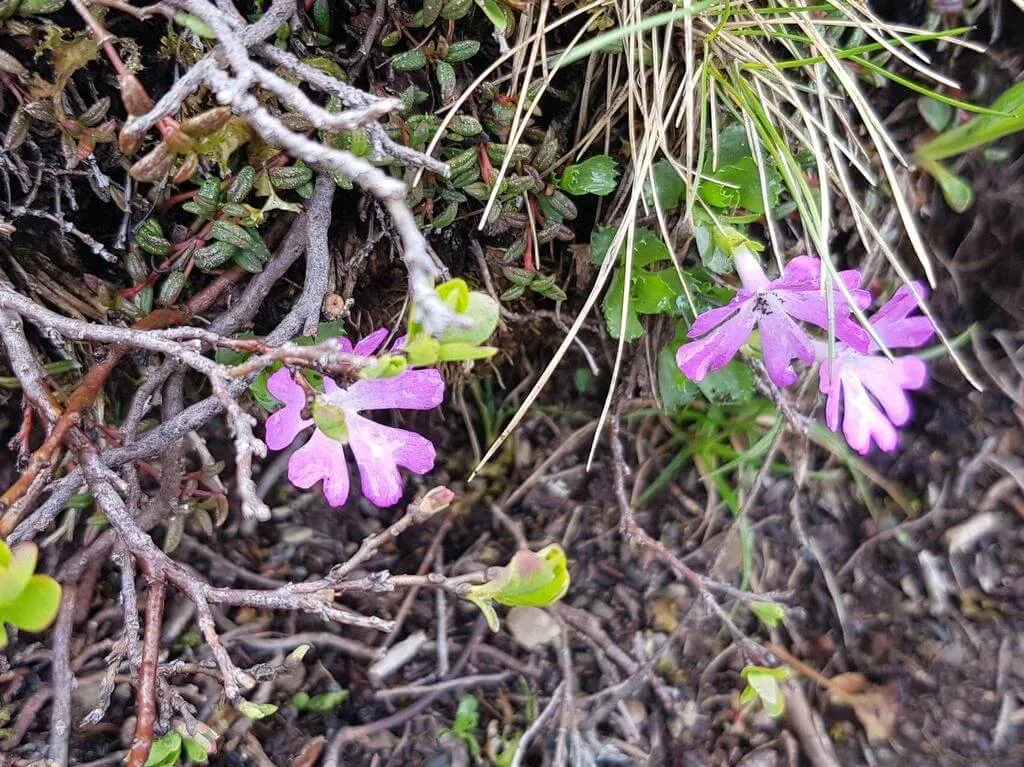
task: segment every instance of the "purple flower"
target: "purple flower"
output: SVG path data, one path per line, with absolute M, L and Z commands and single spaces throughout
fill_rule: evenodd
M 834 431 L 838 431 L 841 419 L 844 436 L 852 448 L 862 455 L 869 453 L 872 440 L 884 451 L 890 452 L 896 449 L 898 442 L 896 427 L 906 424 L 912 415 L 912 406 L 906 391 L 921 389 L 927 381 L 928 369 L 924 361 L 913 355 L 890 359 L 879 353 L 878 345 L 872 343 L 867 355 L 845 345 L 838 347 L 830 369 L 829 360 L 823 359 L 819 374 L 819 390 L 826 395 L 826 424 Z M 911 316 L 918 304 L 907 285 L 899 288 L 893 296 L 869 321 L 888 349 L 921 347 L 934 335 L 934 328 L 928 317 Z M 926 294 L 925 285 L 914 282 L 915 289 L 923 298 Z
M 376 423 L 360 414 L 367 410 L 390 409 L 426 410 L 438 406 L 443 399 L 444 383 L 438 370 L 408 370 L 397 376 L 377 379 L 362 379 L 343 389 L 332 378 L 324 377 L 324 392 L 316 397 L 311 407 L 311 418 L 305 418 L 306 394 L 287 369 L 280 369 L 268 379 L 268 391 L 285 405 L 269 417 L 266 424 L 266 443 L 270 449 L 281 450 L 289 446 L 303 429 L 315 426 L 310 440 L 290 457 L 287 478 L 298 487 L 308 489 L 322 479 L 324 494 L 331 506 L 342 506 L 349 496 L 349 476 L 344 446 L 348 445 L 358 466 L 363 494 L 378 507 L 392 506 L 402 498 L 403 487 L 399 466 L 422 475 L 431 470 L 435 460 L 435 449 L 429 440 L 413 432 Z M 387 336 L 387 329 L 380 329 L 353 346 L 348 339 L 339 339 L 342 350 L 362 356 L 373 355 Z
M 828 329 L 829 311 L 826 298 L 821 292 L 821 262 L 810 256 L 796 257 L 786 264 L 781 277 L 770 281 L 752 253 L 742 246 L 734 251 L 736 265 L 743 287 L 728 305 L 704 312 L 696 318 L 688 333 L 690 338 L 699 339 L 681 346 L 676 357 L 678 367 L 690 380 L 699 380 L 726 365 L 758 326 L 765 363 L 770 379 L 780 387 L 792 385 L 798 377 L 790 364 L 795 358 L 811 365 L 815 358 L 815 349 L 811 338 L 797 320 Z M 838 287 L 833 287 L 836 336 L 848 345 L 867 351 L 869 340 L 867 334 L 850 316 L 851 309 Z M 860 272 L 848 269 L 838 275 L 860 308 L 866 308 L 871 302 L 870 292 L 859 290 Z

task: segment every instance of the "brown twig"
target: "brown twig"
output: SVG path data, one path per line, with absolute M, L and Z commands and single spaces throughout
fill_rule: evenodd
M 70 734 L 72 722 L 71 697 L 74 686 L 74 674 L 71 667 L 70 648 L 73 630 L 73 620 L 76 598 L 76 587 L 72 584 L 64 583 L 60 606 L 53 633 L 52 648 L 52 684 L 54 692 L 51 708 L 49 745 L 49 759 L 61 765 L 68 764 Z
M 144 767 L 153 743 L 154 727 L 157 717 L 157 683 L 160 642 L 165 594 L 165 582 L 162 577 L 158 577 L 150 583 L 146 603 L 146 616 L 139 678 L 136 693 L 136 725 L 134 735 L 125 767 Z

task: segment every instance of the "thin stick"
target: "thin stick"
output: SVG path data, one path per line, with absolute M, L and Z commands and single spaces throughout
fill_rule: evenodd
M 154 727 L 157 716 L 157 684 L 160 643 L 165 595 L 165 580 L 159 576 L 151 583 L 147 594 L 145 627 L 142 651 L 142 657 L 136 694 L 136 726 L 134 736 L 126 763 L 126 767 L 144 767 L 153 743 Z

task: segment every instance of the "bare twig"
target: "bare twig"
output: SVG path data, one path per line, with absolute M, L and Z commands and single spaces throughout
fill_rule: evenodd
M 145 629 L 136 699 L 136 728 L 125 767 L 143 767 L 148 757 L 153 744 L 154 728 L 157 716 L 157 670 L 159 658 L 159 646 L 163 614 L 165 590 L 165 581 L 159 577 L 150 583 L 147 596 Z

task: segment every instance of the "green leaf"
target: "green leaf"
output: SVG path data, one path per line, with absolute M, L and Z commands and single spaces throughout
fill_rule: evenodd
M 635 270 L 632 289 L 632 301 L 633 309 L 639 314 L 657 314 L 676 315 L 680 313 L 681 308 L 678 304 L 680 293 L 678 277 L 673 270 L 666 270 L 662 272 L 654 273 L 640 268 Z
M 479 291 L 472 291 L 468 295 L 464 309 L 460 312 L 460 316 L 471 323 L 466 327 L 451 327 L 442 336 L 440 340 L 442 344 L 457 343 L 472 345 L 478 345 L 487 341 L 493 333 L 498 324 L 500 316 L 500 305 L 488 295 Z
M 686 192 L 686 184 L 682 177 L 668 160 L 663 159 L 652 165 L 651 176 L 645 181 L 643 193 L 646 206 L 654 208 L 656 199 L 658 207 L 665 211 L 669 211 L 679 207 L 684 203 Z
M 246 700 L 242 700 L 238 706 L 238 711 L 248 718 L 254 720 L 261 720 L 274 714 L 278 710 L 278 706 L 270 703 L 258 703 Z
M 443 6 L 443 0 L 424 0 L 422 10 L 422 22 L 423 26 L 428 27 L 434 24 L 438 17 Z
M 999 96 L 991 106 L 992 110 L 1002 113 L 1002 116 L 980 115 L 941 134 L 917 149 L 915 155 L 920 159 L 943 160 L 978 148 L 1005 136 L 1024 130 L 1024 80 L 1011 86 Z
M 442 100 L 445 104 L 454 98 L 457 85 L 457 77 L 453 65 L 445 61 L 437 61 L 434 66 L 434 70 L 435 78 L 439 86 Z
M 470 734 L 477 728 L 479 721 L 479 704 L 476 698 L 472 695 L 464 695 L 459 701 L 457 706 L 455 718 L 452 730 L 459 735 L 465 735 Z
M 321 322 L 317 327 L 316 333 L 313 338 L 314 343 L 319 344 L 329 340 L 343 337 L 345 333 L 345 324 L 343 320 L 334 320 L 336 321 Z
M 208 751 L 197 741 L 188 737 L 183 737 L 183 743 L 184 749 L 189 760 L 196 764 L 207 764 L 209 760 Z
M 773 717 L 779 717 L 783 713 L 785 705 L 784 697 L 780 683 L 789 677 L 789 671 L 784 668 L 771 668 L 756 666 L 746 666 L 741 672 L 740 677 L 746 681 L 749 689 L 753 689 L 754 693 L 761 702 L 766 713 Z M 745 690 L 741 697 L 741 702 L 746 698 L 747 702 L 753 699 L 752 695 Z
M 600 196 L 606 196 L 616 189 L 619 174 L 616 161 L 610 155 L 596 155 L 578 164 L 568 166 L 557 183 L 558 187 L 572 195 L 593 194 Z
M 270 376 L 275 371 L 280 368 L 280 364 L 276 364 L 260 372 L 249 387 L 249 391 L 256 403 L 267 412 L 272 412 L 278 408 L 280 404 L 278 400 L 271 395 L 267 387 L 267 382 Z
M 326 35 L 330 32 L 331 22 L 331 14 L 329 0 L 314 0 L 312 8 L 312 13 L 316 30 L 321 34 Z
M 786 613 L 785 608 L 781 605 L 775 603 L 763 602 L 753 602 L 750 606 L 751 610 L 760 621 L 770 628 L 774 628 L 778 626 L 785 617 Z
M 344 410 L 327 404 L 322 401 L 318 400 L 313 403 L 311 410 L 313 420 L 319 430 L 325 435 L 339 442 L 347 442 L 349 434 L 346 417 Z
M 487 618 L 492 631 L 498 631 L 497 617 L 490 605 L 491 601 L 508 606 L 548 606 L 560 600 L 568 590 L 570 582 L 564 550 L 558 544 L 552 544 L 536 553 L 525 550 L 518 551 L 496 577 L 484 584 L 471 586 L 465 598 L 478 606 Z
M 475 0 L 476 4 L 481 8 L 486 16 L 492 23 L 495 29 L 499 34 L 503 34 L 506 30 L 507 26 L 507 20 L 500 3 L 495 0 Z
M 486 359 L 497 353 L 498 349 L 494 347 L 480 346 L 462 343 L 445 343 L 440 345 L 437 357 L 438 361 L 445 361 L 450 362 Z
M 591 262 L 596 266 L 600 266 L 606 257 L 613 241 L 617 227 L 600 225 L 596 227 L 591 234 Z
M 469 304 L 470 291 L 466 282 L 459 278 L 454 278 L 438 285 L 435 290 L 439 297 L 454 311 L 461 314 L 467 311 Z
M 427 58 L 423 51 L 418 49 L 414 49 L 400 54 L 396 56 L 392 59 L 392 65 L 395 70 L 403 72 L 416 71 L 421 69 L 427 65 Z
M 181 735 L 176 730 L 154 739 L 145 767 L 168 767 L 175 764 L 180 756 L 182 745 Z
M 407 341 L 403 348 L 409 365 L 416 366 L 432 365 L 437 361 L 440 348 L 440 342 L 425 333 L 418 333 Z
M 305 706 L 305 710 L 318 713 L 326 713 L 332 711 L 343 703 L 347 698 L 349 694 L 347 690 L 337 690 L 320 694 L 310 697 Z
M 199 37 L 205 39 L 216 40 L 216 35 L 210 26 L 197 17 L 183 11 L 178 11 L 174 17 L 174 21 L 180 25 L 189 29 Z
M 763 214 L 765 209 L 760 175 L 757 164 L 752 155 L 744 126 L 737 123 L 727 127 L 719 136 L 717 166 L 713 156 L 708 156 L 703 168 L 703 174 L 708 177 L 698 185 L 698 192 L 703 200 L 713 207 L 728 209 L 741 207 L 755 214 Z M 782 189 L 781 179 L 774 166 L 765 160 L 765 173 L 768 184 L 768 199 L 772 207 L 778 204 Z
M 948 105 L 934 99 L 924 96 L 920 96 L 917 101 L 918 111 L 932 130 L 940 132 L 948 126 L 954 115 L 954 110 Z
M 642 228 L 636 230 L 634 237 L 633 254 L 633 265 L 643 267 L 661 261 L 671 261 L 671 254 L 668 248 L 659 235 L 649 229 Z
M 452 64 L 463 62 L 475 56 L 479 51 L 481 46 L 480 42 L 473 40 L 464 40 L 452 44 L 444 60 Z
M 678 348 L 679 343 L 673 343 L 660 350 L 658 362 L 658 377 L 659 393 L 663 408 L 670 417 L 677 415 L 682 412 L 685 408 L 700 392 L 695 383 L 684 376 L 676 364 L 675 352 Z
M 920 159 L 921 166 L 931 174 L 939 185 L 945 199 L 950 208 L 957 213 L 962 213 L 970 208 L 974 200 L 974 195 L 970 182 L 948 169 L 945 165 L 938 161 Z
M 60 584 L 49 576 L 36 574 L 31 577 L 16 599 L 0 606 L 0 623 L 10 623 L 21 629 L 32 632 L 40 632 L 47 628 L 55 619 L 60 606 L 61 594 Z
M 694 215 L 694 235 L 702 266 L 714 273 L 719 274 L 730 273 L 733 269 L 733 259 L 719 244 L 714 235 L 713 224 L 703 221 L 700 216 Z
M 621 267 L 616 269 L 609 287 L 602 304 L 602 311 L 608 331 L 612 338 L 619 339 L 622 326 L 625 274 L 625 269 Z M 635 307 L 631 301 L 626 318 L 625 333 L 625 341 L 630 342 L 640 337 L 645 332 L 639 320 Z
M 26 542 L 15 545 L 13 550 L 0 542 L 0 608 L 12 602 L 19 597 L 28 584 L 34 573 L 38 556 L 38 547 L 33 543 Z

